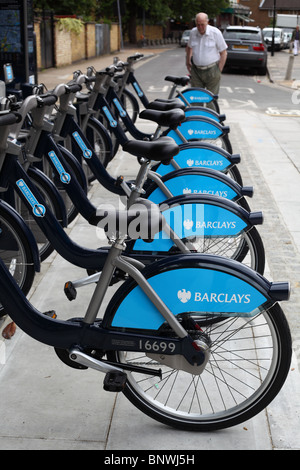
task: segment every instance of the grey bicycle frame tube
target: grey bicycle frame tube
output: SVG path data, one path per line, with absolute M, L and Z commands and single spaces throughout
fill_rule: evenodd
M 142 163 L 136 179 L 135 188 L 131 190 L 131 194 L 128 201 L 128 207 L 135 203 L 136 199 L 142 194 L 143 188 L 144 183 L 149 173 L 159 187 L 164 193 L 166 195 L 166 199 L 173 197 L 173 195 L 168 189 L 159 176 L 152 172 L 148 170 L 149 164 L 146 160 Z M 165 222 L 164 230 L 172 240 L 179 250 L 183 253 L 190 253 L 190 250 L 182 241 L 170 226 Z
M 96 319 L 106 292 L 111 280 L 115 268 L 118 268 L 127 273 L 134 279 L 149 299 L 162 315 L 176 334 L 181 338 L 187 337 L 187 333 L 155 291 L 150 285 L 137 267 L 132 264 L 130 260 L 120 256 L 121 251 L 126 247 L 121 240 L 117 240 L 111 248 L 99 279 L 99 281 L 96 286 L 84 318 L 84 322 L 88 324 L 93 324 Z
M 121 257 L 115 258 L 114 265 L 117 267 L 128 273 L 137 283 L 150 300 L 162 315 L 176 334 L 182 339 L 188 335 L 186 331 L 177 320 L 176 318 L 161 299 L 147 281 L 139 270 L 125 260 Z

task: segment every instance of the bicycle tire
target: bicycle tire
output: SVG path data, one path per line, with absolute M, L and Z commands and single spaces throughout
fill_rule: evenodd
M 95 120 L 89 119 L 85 131 L 85 135 L 87 139 L 92 147 L 97 157 L 104 167 L 106 167 L 111 159 L 113 154 L 117 151 L 117 147 L 112 151 L 112 141 L 110 141 L 107 135 L 102 131 L 101 126 L 96 123 Z M 95 175 L 90 172 L 88 178 L 89 183 L 96 179 Z
M 225 173 L 229 176 L 239 184 L 241 185 L 239 186 L 243 186 L 243 180 L 240 172 L 237 166 L 235 165 L 231 167 L 230 167 L 228 171 Z
M 239 236 L 235 238 L 216 238 L 206 237 L 194 240 L 192 239 L 183 239 L 185 243 L 188 247 L 191 242 L 196 251 L 192 249 L 192 252 L 217 255 L 237 261 L 251 268 L 262 275 L 264 274 L 265 264 L 265 252 L 262 240 L 255 226 L 250 229 Z M 174 246 L 170 249 L 170 254 L 179 254 L 178 248 Z
M 212 144 L 216 146 L 218 146 L 225 150 L 229 153 L 232 154 L 233 152 L 231 143 L 227 134 L 221 136 L 216 139 L 190 139 L 187 141 L 191 142 L 195 142 L 199 141 L 200 142 Z
M 132 121 L 134 123 L 135 123 L 140 111 L 139 105 L 137 100 L 131 91 L 125 88 L 124 88 L 120 99 L 123 107 L 124 107 L 129 117 Z
M 34 262 L 32 250 L 28 239 L 21 226 L 11 214 L 0 205 L 0 257 L 17 283 L 24 293 L 26 295 L 27 295 L 33 283 L 35 272 Z M 10 313 L 6 312 L 0 304 L 0 317 Z
M 281 307 L 276 302 L 271 308 L 260 312 L 255 318 L 237 317 L 228 317 L 222 321 L 205 323 L 195 317 L 196 321 L 204 332 L 211 338 L 213 344 L 211 357 L 201 375 L 195 375 L 177 368 L 164 365 L 159 356 L 137 353 L 109 352 L 109 359 L 121 363 L 147 364 L 151 367 L 158 367 L 162 369 L 162 378 L 127 372 L 127 381 L 123 393 L 132 404 L 148 416 L 166 425 L 189 431 L 208 432 L 235 426 L 252 418 L 268 406 L 281 390 L 289 371 L 292 351 L 289 327 Z

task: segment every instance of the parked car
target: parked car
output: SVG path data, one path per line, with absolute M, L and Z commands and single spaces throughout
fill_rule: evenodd
M 278 51 L 283 49 L 284 47 L 284 33 L 283 29 L 279 28 L 274 28 L 274 49 Z M 272 45 L 273 28 L 264 28 L 262 32 L 263 32 L 263 36 L 269 50 L 271 49 Z
M 288 49 L 290 46 L 291 41 L 292 37 L 292 33 L 290 32 L 288 32 L 284 31 L 284 49 Z
M 181 47 L 186 47 L 186 46 L 188 42 L 191 30 L 185 30 L 182 35 L 180 43 Z
M 228 47 L 226 66 L 233 67 L 256 69 L 261 75 L 265 75 L 267 72 L 267 47 L 264 41 L 261 29 L 259 27 L 241 26 L 228 26 L 224 32 L 223 35 Z

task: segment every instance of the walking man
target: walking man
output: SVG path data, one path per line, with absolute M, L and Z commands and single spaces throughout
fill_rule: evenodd
M 295 56 L 297 56 L 299 52 L 299 38 L 300 40 L 299 33 L 299 26 L 297 25 L 295 30 L 293 31 L 292 40 L 294 43 L 294 51 L 293 51 Z
M 186 65 L 191 77 L 191 83 L 192 87 L 198 87 L 205 88 L 217 95 L 219 92 L 221 73 L 224 67 L 227 57 L 227 46 L 222 34 L 219 29 L 208 24 L 208 16 L 204 13 L 198 13 L 196 16 L 196 27 L 192 29 L 186 51 Z

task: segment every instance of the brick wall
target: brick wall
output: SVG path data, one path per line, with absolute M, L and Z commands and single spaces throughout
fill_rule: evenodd
M 55 27 L 55 42 L 54 46 L 55 62 L 56 66 L 58 67 L 71 64 L 72 62 L 72 34 L 69 32 L 59 28 L 58 24 L 56 22 Z
M 94 58 L 96 55 L 95 23 L 90 22 L 85 24 L 83 30 L 78 34 L 60 29 L 57 22 L 55 22 L 54 47 L 54 60 L 56 67 L 73 64 L 83 59 Z M 113 22 L 110 26 L 110 52 L 113 53 L 120 50 L 120 34 L 119 25 Z M 163 30 L 161 26 L 157 25 L 146 25 L 145 31 L 145 35 L 148 40 L 158 40 L 163 38 Z M 34 26 L 36 37 L 37 65 L 39 71 L 41 68 L 41 52 L 40 29 L 40 23 L 37 19 Z M 137 37 L 138 41 L 142 37 L 143 31 L 142 26 L 137 26 Z
M 85 50 L 86 58 L 90 58 L 95 57 L 96 53 L 95 31 L 95 24 L 93 23 L 86 23 L 85 26 Z
M 158 25 L 145 25 L 145 38 L 149 40 L 163 39 L 163 30 L 162 26 Z M 138 25 L 136 29 L 137 40 L 141 39 L 143 35 L 143 27 L 142 25 Z
M 78 34 L 60 29 L 57 23 L 55 21 L 54 46 L 55 63 L 57 67 L 68 65 L 83 59 L 92 58 L 96 56 L 95 23 L 85 23 L 83 30 Z M 120 39 L 119 24 L 113 23 L 110 28 L 110 52 L 115 52 L 120 50 Z M 39 20 L 36 20 L 34 27 L 36 38 L 37 62 L 37 66 L 40 71 L 41 68 L 41 52 L 40 29 L 40 24 Z

